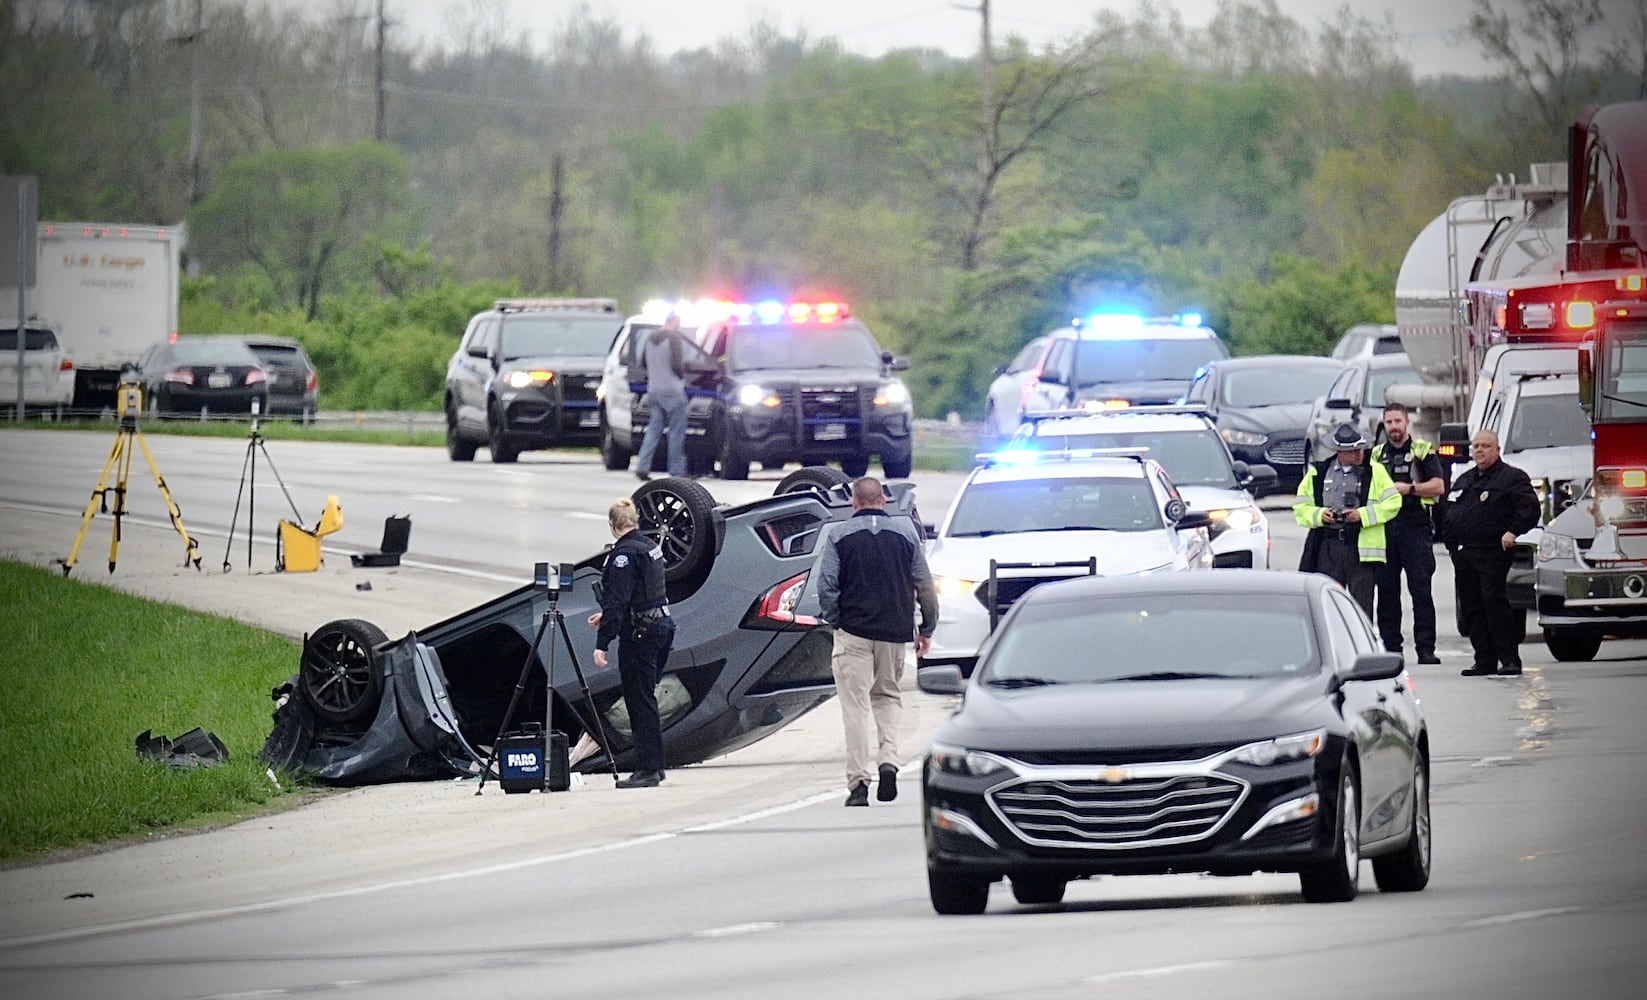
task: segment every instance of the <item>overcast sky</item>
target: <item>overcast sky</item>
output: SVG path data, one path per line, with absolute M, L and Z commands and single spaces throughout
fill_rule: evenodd
M 644 33 L 662 53 L 708 46 L 727 36 L 744 37 L 747 24 L 763 16 L 788 35 L 802 28 L 811 40 L 836 37 L 847 50 L 873 56 L 891 49 L 916 46 L 938 47 L 960 56 L 976 52 L 980 32 L 975 0 L 609 0 L 585 0 L 593 13 L 614 19 L 630 38 Z M 1388 11 L 1400 36 L 1400 49 L 1419 77 L 1447 73 L 1476 76 L 1486 72 L 1477 46 L 1458 37 L 1472 7 L 1471 0 L 1356 0 L 1350 5 L 1363 17 L 1375 21 Z M 540 47 L 578 5 L 578 0 L 387 0 L 387 13 L 401 41 L 427 47 L 443 46 L 449 34 L 450 13 L 475 8 L 502 13 L 504 21 L 530 36 L 533 48 Z M 992 0 L 993 33 L 998 39 L 1014 33 L 1036 43 L 1068 39 L 1090 24 L 1093 13 L 1104 8 L 1130 15 L 1137 7 L 1131 0 Z M 1313 32 L 1342 4 L 1336 0 L 1276 0 L 1280 10 Z M 1203 26 L 1217 9 L 1217 0 L 1155 0 L 1162 7 L 1176 7 L 1187 25 Z M 299 5 L 311 12 L 334 11 L 351 3 L 372 10 L 377 0 L 269 0 L 279 6 Z

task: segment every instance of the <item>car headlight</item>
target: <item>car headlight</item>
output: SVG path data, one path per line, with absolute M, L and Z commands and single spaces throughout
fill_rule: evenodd
M 761 385 L 752 383 L 740 386 L 736 397 L 739 404 L 745 407 L 763 406 L 770 409 L 780 405 L 781 401 L 773 391 Z
M 505 379 L 506 384 L 511 388 L 522 389 L 537 385 L 544 385 L 553 381 L 555 373 L 550 370 L 521 370 L 510 372 Z
M 1280 762 L 1313 757 L 1320 753 L 1325 743 L 1325 728 L 1312 731 L 1249 744 L 1238 749 L 1231 754 L 1230 759 L 1258 766 L 1266 766 Z
M 950 576 L 936 576 L 934 580 L 935 588 L 940 597 L 955 598 L 963 597 L 971 593 L 976 585 L 976 581 Z
M 1539 561 L 1562 560 L 1576 560 L 1576 545 L 1573 537 L 1554 533 L 1546 529 L 1543 533 L 1538 546 L 1538 557 Z
M 945 773 L 962 776 L 981 777 L 1010 769 L 1009 765 L 1002 759 L 991 754 L 933 742 L 929 749 L 929 757 L 934 767 Z
M 882 385 L 873 399 L 874 406 L 900 406 L 907 405 L 910 401 L 910 395 L 905 385 L 900 381 L 895 380 Z
M 1229 444 L 1248 446 L 1262 446 L 1267 440 L 1267 435 L 1263 433 L 1233 429 L 1224 429 L 1220 431 L 1220 436 Z
M 1250 507 L 1234 509 L 1217 509 L 1209 511 L 1209 515 L 1215 523 L 1220 522 L 1225 525 L 1227 530 L 1246 531 L 1256 522 L 1256 511 Z

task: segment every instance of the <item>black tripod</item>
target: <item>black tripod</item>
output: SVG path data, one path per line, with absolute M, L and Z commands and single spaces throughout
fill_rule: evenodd
M 476 794 L 481 794 L 488 776 L 497 762 L 498 748 L 509 729 L 533 666 L 534 654 L 542 645 L 552 625 L 558 626 L 559 640 L 565 644 L 584 698 L 593 712 L 601 748 L 608 758 L 614 783 L 619 780 L 616 754 L 610 743 L 566 627 L 564 616 L 558 606 L 559 586 L 549 586 L 548 579 L 558 583 L 558 577 L 545 577 L 540 567 L 538 584 L 547 588 L 548 604 L 544 611 L 534 640 L 526 655 L 511 701 L 505 713 L 482 773 Z M 543 769 L 547 785 L 549 766 L 550 735 L 553 731 L 554 673 L 556 658 L 556 640 L 551 635 L 544 663 L 546 674 L 546 696 Z M 590 726 L 573 707 L 572 714 L 587 733 Z
M 222 569 L 226 574 L 232 568 L 228 557 L 232 546 L 242 497 L 245 495 L 249 471 L 251 486 L 251 495 L 248 501 L 247 570 L 251 570 L 253 540 L 255 521 L 256 455 L 260 450 L 263 456 L 293 511 L 294 522 L 301 522 L 301 515 L 267 451 L 264 437 L 260 433 L 258 419 L 254 412 L 233 516 L 226 545 Z

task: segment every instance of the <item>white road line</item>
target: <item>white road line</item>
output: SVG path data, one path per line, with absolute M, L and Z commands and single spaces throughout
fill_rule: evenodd
M 1466 922 L 1464 926 L 1472 928 L 1499 926 L 1552 916 L 1581 912 L 1582 907 L 1561 907 L 1537 910 L 1521 911 L 1481 918 Z
M 692 932 L 690 936 L 697 938 L 720 938 L 761 932 L 778 928 L 781 924 L 777 922 L 766 921 L 738 924 Z
M 1080 980 L 1081 984 L 1098 984 L 1136 979 L 1165 977 L 1185 972 L 1201 971 L 1229 966 L 1236 962 L 1228 960 L 1215 960 L 1116 972 L 1097 975 Z

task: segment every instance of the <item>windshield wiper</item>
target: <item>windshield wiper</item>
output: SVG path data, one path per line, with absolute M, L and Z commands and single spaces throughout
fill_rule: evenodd
M 1227 679 L 1229 675 L 1215 673 L 1180 671 L 1158 671 L 1154 672 L 1129 675 L 1104 679 L 1104 683 L 1113 682 L 1148 681 L 1192 679 Z
M 1019 529 L 1016 533 L 1052 532 L 1065 531 L 1115 531 L 1120 529 L 1091 525 L 1062 525 L 1060 526 L 1053 526 Z
M 991 678 L 985 682 L 990 685 L 1006 688 L 1020 688 L 1046 686 L 1058 684 L 1062 682 L 1035 676 L 1018 676 L 1016 677 Z

